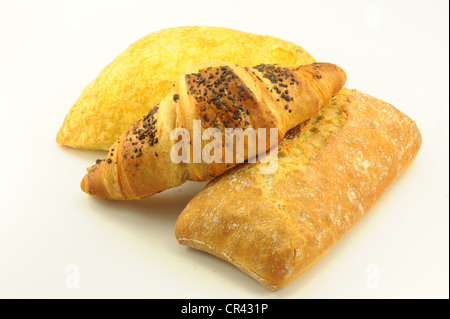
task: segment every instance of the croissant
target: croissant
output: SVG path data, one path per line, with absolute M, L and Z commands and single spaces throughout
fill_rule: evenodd
M 198 181 L 210 180 L 240 163 L 236 155 L 232 161 L 216 161 L 194 160 L 198 147 L 191 141 L 184 145 L 189 155 L 181 162 L 173 160 L 173 147 L 183 139 L 183 134 L 195 135 L 195 121 L 201 124 L 201 129 L 214 128 L 223 135 L 229 129 L 266 129 L 265 135 L 269 138 L 269 128 L 277 129 L 277 136 L 264 144 L 266 151 L 282 140 L 287 131 L 317 114 L 333 95 L 340 91 L 346 80 L 346 74 L 340 67 L 329 63 L 317 63 L 291 68 L 262 64 L 251 68 L 229 63 L 217 63 L 177 78 L 172 87 L 172 91 L 157 105 L 138 121 L 132 124 L 111 147 L 106 160 L 97 160 L 96 164 L 89 168 L 81 183 L 81 190 L 96 197 L 119 200 L 140 199 L 182 184 L 187 180 Z M 245 161 L 255 154 L 248 151 L 252 143 L 244 141 L 244 154 L 240 154 Z M 227 146 L 223 143 L 214 149 L 214 155 L 219 154 Z M 184 133 L 174 138 L 176 128 Z M 201 147 L 205 147 L 208 141 L 201 141 Z

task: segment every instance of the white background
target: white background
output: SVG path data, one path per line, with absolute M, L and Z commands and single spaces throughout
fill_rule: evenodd
M 0 1 L 0 134 L 2 141 L 0 160 L 0 297 L 5 298 L 448 298 L 449 288 L 449 137 L 449 98 L 448 1 L 381 1 L 377 0 L 333 1 L 168 1 Z M 105 153 L 61 147 L 53 141 L 66 114 L 84 87 L 117 55 L 140 37 L 163 28 L 184 25 L 223 26 L 259 34 L 269 34 L 299 44 L 319 61 L 336 63 L 346 70 L 348 78 L 346 87 L 355 88 L 393 104 L 416 121 L 423 135 L 423 145 L 416 160 L 388 191 L 376 206 L 336 247 L 305 275 L 279 291 L 271 292 L 233 266 L 215 257 L 178 244 L 174 236 L 174 224 L 179 213 L 204 184 L 191 183 L 138 202 L 127 203 L 99 200 L 83 194 L 78 186 L 86 168 Z M 75 269 L 79 270 L 79 288 L 70 288 Z

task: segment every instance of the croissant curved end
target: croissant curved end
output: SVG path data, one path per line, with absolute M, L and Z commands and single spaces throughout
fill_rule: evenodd
M 324 63 L 315 63 L 310 65 L 314 68 L 320 68 L 322 72 L 319 74 L 312 75 L 315 77 L 318 78 L 324 78 L 329 87 L 330 91 L 336 93 L 340 91 L 346 82 L 347 78 L 346 72 L 342 68 L 335 64 L 323 62 Z
M 89 189 L 88 174 L 86 174 L 83 178 L 80 184 L 81 190 L 86 193 L 91 194 L 92 194 L 92 191 L 90 190 Z
M 111 198 L 108 190 L 102 181 L 99 175 L 102 170 L 100 166 L 96 165 L 92 168 L 91 168 L 81 181 L 80 186 L 82 191 L 92 196 L 100 198 Z

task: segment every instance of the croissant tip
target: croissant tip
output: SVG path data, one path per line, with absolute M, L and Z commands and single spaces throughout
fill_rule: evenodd
M 89 190 L 88 173 L 83 177 L 83 178 L 80 184 L 81 190 L 84 192 L 92 195 L 92 191 Z
M 122 200 L 127 199 L 121 194 L 113 194 L 106 188 L 105 181 L 102 176 L 102 172 L 104 168 L 101 163 L 100 165 L 95 165 L 89 168 L 88 167 L 88 172 L 81 181 L 80 186 L 81 190 L 87 194 L 98 198 L 107 199 Z

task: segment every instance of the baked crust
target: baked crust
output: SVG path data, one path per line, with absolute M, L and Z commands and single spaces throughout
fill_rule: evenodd
M 377 202 L 383 194 L 415 158 L 421 145 L 421 135 L 416 125 L 411 119 L 391 105 L 356 90 L 342 89 L 317 116 L 292 130 L 279 146 L 278 171 L 272 175 L 263 175 L 259 173 L 263 164 L 245 164 L 227 172 L 209 183 L 206 188 L 191 200 L 176 222 L 175 235 L 179 243 L 209 252 L 233 264 L 271 290 L 276 290 L 290 283 L 304 273 L 329 251 Z

